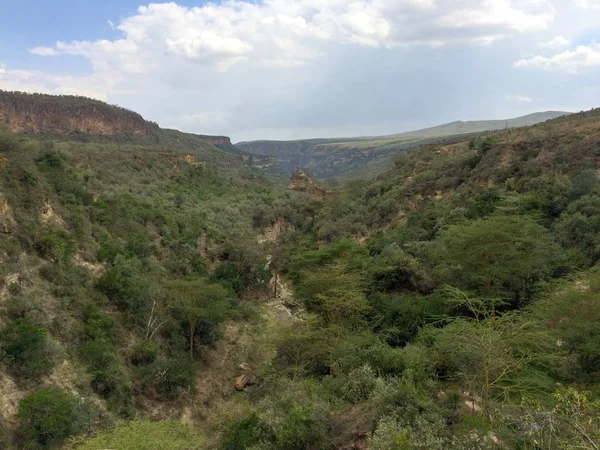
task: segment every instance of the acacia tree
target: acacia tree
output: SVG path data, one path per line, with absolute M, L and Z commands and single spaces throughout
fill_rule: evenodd
M 168 295 L 173 300 L 172 313 L 187 329 L 189 344 L 189 351 L 190 359 L 194 360 L 194 355 L 195 337 L 199 326 L 203 323 L 208 327 L 213 329 L 226 318 L 231 305 L 227 300 L 228 292 L 224 287 L 218 284 L 210 283 L 205 279 L 200 279 L 191 281 L 174 281 L 167 284 Z
M 556 345 L 542 327 L 539 321 L 533 320 L 527 312 L 512 312 L 501 314 L 496 313 L 496 301 L 488 301 L 472 297 L 456 289 L 452 289 L 448 291 L 454 304 L 458 307 L 469 311 L 469 316 L 454 319 L 449 325 L 440 331 L 437 337 L 442 344 L 443 351 L 447 351 L 455 364 L 457 378 L 465 382 L 469 389 L 480 396 L 483 410 L 487 417 L 491 417 L 491 400 L 494 396 L 499 399 L 505 399 L 513 392 L 527 392 L 527 386 L 520 384 L 518 377 L 534 369 L 533 364 L 541 364 L 558 351 Z
M 519 407 L 504 410 L 504 420 L 518 430 L 538 449 L 549 450 L 559 448 L 600 450 L 600 401 L 590 401 L 590 392 L 583 392 L 570 387 L 561 387 L 552 395 L 553 401 L 553 406 L 544 405 L 533 397 L 526 396 Z
M 515 306 L 520 306 L 529 299 L 536 283 L 550 277 L 561 262 L 561 254 L 550 233 L 532 219 L 518 216 L 496 216 L 449 227 L 433 245 L 430 250 L 431 260 L 436 262 L 435 273 L 437 280 L 488 298 L 496 297 L 508 299 Z

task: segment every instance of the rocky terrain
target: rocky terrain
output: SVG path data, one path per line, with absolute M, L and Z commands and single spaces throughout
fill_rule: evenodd
M 18 92 L 9 92 L 0 90 L 0 128 L 4 127 L 15 133 L 55 136 L 86 139 L 97 137 L 125 140 L 146 144 L 164 141 L 167 134 L 178 133 L 171 130 L 163 130 L 156 123 L 146 120 L 139 114 L 127 109 L 84 97 L 70 96 L 54 96 L 42 94 L 30 94 Z M 222 136 L 192 135 L 180 132 L 178 138 L 190 141 L 190 136 L 210 143 L 215 146 L 233 149 L 230 138 Z
M 294 172 L 290 181 L 288 185 L 288 189 L 300 192 L 304 192 L 308 194 L 312 197 L 318 199 L 323 199 L 326 194 L 326 190 L 318 186 L 314 180 L 304 169 L 299 169 Z

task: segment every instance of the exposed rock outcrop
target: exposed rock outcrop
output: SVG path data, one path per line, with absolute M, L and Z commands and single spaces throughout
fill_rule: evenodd
M 128 134 L 138 135 L 147 133 L 152 129 L 158 129 L 158 125 L 146 121 L 141 115 L 120 107 L 109 105 L 103 102 L 82 97 L 70 96 L 57 96 L 0 91 L 0 124 L 4 124 L 14 132 L 41 133 L 64 135 L 74 133 L 79 133 L 102 136 L 110 136 Z
M 99 137 L 143 137 L 148 135 L 148 139 L 157 139 L 161 133 L 171 133 L 165 143 L 167 145 L 175 140 L 186 142 L 200 139 L 230 151 L 234 151 L 230 138 L 225 136 L 196 135 L 161 129 L 156 123 L 146 120 L 139 114 L 121 107 L 108 104 L 97 100 L 75 96 L 58 96 L 4 91 L 0 90 L 0 128 L 5 127 L 15 133 L 39 134 L 65 136 L 70 135 L 85 135 Z
M 302 169 L 297 169 L 294 173 L 288 185 L 288 189 L 308 193 L 312 197 L 318 199 L 323 199 L 326 194 L 326 190 L 318 186 L 314 180 L 306 171 Z
M 16 224 L 12 208 L 0 191 L 0 233 L 8 234 L 12 233 L 14 229 Z

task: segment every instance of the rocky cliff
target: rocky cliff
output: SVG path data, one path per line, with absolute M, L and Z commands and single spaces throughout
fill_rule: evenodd
M 308 193 L 312 197 L 318 199 L 323 199 L 326 194 L 326 190 L 318 186 L 311 176 L 303 169 L 299 169 L 294 172 L 290 181 L 288 185 L 288 189 Z
M 9 92 L 0 90 L 0 127 L 5 127 L 16 133 L 41 134 L 64 136 L 81 135 L 103 137 L 138 137 L 151 136 L 156 138 L 155 142 L 161 139 L 155 137 L 163 131 L 156 123 L 145 120 L 141 115 L 127 109 L 84 97 L 70 96 L 57 96 L 42 94 L 30 94 L 18 92 Z M 233 148 L 229 137 L 221 136 L 193 135 L 195 139 L 201 139 L 219 147 Z
M 13 132 L 22 133 L 48 134 L 63 135 L 78 133 L 102 136 L 112 136 L 128 134 L 136 135 L 147 134 L 150 130 L 159 128 L 156 124 L 147 121 L 140 115 L 134 112 L 98 101 L 82 97 L 68 96 L 57 96 L 0 91 L 0 123 L 10 128 Z

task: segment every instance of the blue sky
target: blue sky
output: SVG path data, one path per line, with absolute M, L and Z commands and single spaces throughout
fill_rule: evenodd
M 234 141 L 263 138 L 284 139 L 311 137 L 369 135 L 392 133 L 457 120 L 506 118 L 546 109 L 581 110 L 600 105 L 600 0 L 285 0 L 202 2 L 193 0 L 151 4 L 137 0 L 45 0 L 3 1 L 0 19 L 0 89 L 90 96 L 129 108 L 164 126 L 198 133 L 231 135 Z

